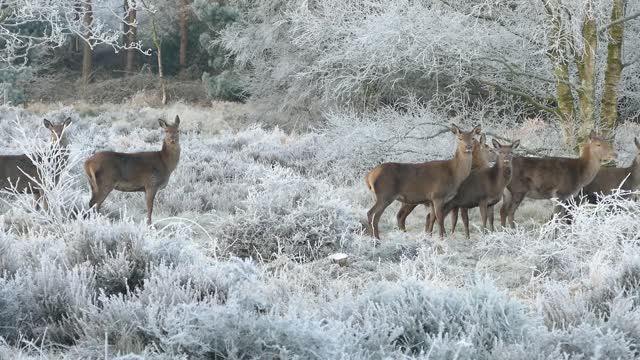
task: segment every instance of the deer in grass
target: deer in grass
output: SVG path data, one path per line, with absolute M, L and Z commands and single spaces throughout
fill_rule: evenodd
M 578 158 L 552 157 L 541 158 L 537 157 L 513 157 L 513 173 L 511 181 L 505 191 L 503 202 L 500 211 L 502 227 L 506 225 L 507 218 L 511 227 L 515 226 L 514 217 L 515 212 L 525 197 L 536 199 L 547 199 L 556 198 L 563 202 L 577 195 L 582 188 L 593 180 L 600 169 L 602 162 L 615 159 L 616 155 L 611 145 L 592 131 L 587 141 L 583 144 Z M 555 214 L 562 211 L 562 207 L 557 205 L 554 210 Z
M 472 172 L 479 169 L 488 168 L 490 161 L 495 161 L 495 154 L 491 147 L 486 144 L 486 135 L 482 134 L 479 140 L 474 140 L 472 154 L 472 167 L 471 165 Z M 401 231 L 406 231 L 406 227 L 405 224 L 407 216 L 417 207 L 417 204 L 403 204 L 396 216 L 398 226 Z M 455 231 L 458 215 L 458 208 L 454 208 L 451 210 L 452 220 L 452 232 Z M 425 231 L 431 233 L 432 227 L 429 226 L 430 213 L 428 213 L 425 227 Z M 424 205 L 429 207 L 431 203 L 425 203 Z
M 487 219 L 489 220 L 491 231 L 495 231 L 494 224 L 494 205 L 498 203 L 502 198 L 505 187 L 510 183 L 512 176 L 512 168 L 513 150 L 519 147 L 520 142 L 518 139 L 510 145 L 502 145 L 497 140 L 493 139 L 492 143 L 497 154 L 497 161 L 492 167 L 473 170 L 469 176 L 460 186 L 455 197 L 450 201 L 445 204 L 443 212 L 447 214 L 451 209 L 462 208 L 462 218 L 465 230 L 465 235 L 468 240 L 470 236 L 469 229 L 468 210 L 475 207 L 479 208 L 481 216 L 483 233 L 486 229 Z M 428 218 L 430 230 L 433 226 L 434 218 Z
M 130 153 L 124 153 L 108 151 L 98 152 L 85 161 L 84 168 L 90 183 L 92 195 L 88 206 L 99 211 L 103 202 L 113 189 L 124 192 L 145 192 L 147 211 L 147 224 L 151 226 L 151 221 L 155 197 L 158 191 L 166 186 L 172 172 L 176 169 L 180 156 L 179 129 L 180 119 L 177 115 L 173 125 L 168 124 L 160 118 L 159 123 L 165 134 L 162 149 L 158 151 Z
M 396 163 L 384 163 L 376 167 L 367 174 L 365 181 L 368 187 L 375 195 L 375 205 L 367 212 L 368 222 L 371 227 L 373 236 L 379 239 L 378 223 L 383 212 L 393 201 L 397 200 L 405 204 L 421 204 L 429 202 L 438 222 L 441 238 L 445 233 L 442 210 L 445 203 L 454 197 L 459 186 L 471 171 L 473 142 L 475 134 L 480 134 L 480 127 L 476 126 L 472 131 L 466 132 L 461 131 L 456 125 L 452 125 L 451 130 L 457 137 L 456 153 L 452 159 L 435 161 L 418 164 Z
M 637 137 L 633 139 L 636 147 L 637 152 L 633 161 L 629 167 L 621 168 L 602 168 L 591 182 L 583 188 L 582 192 L 586 197 L 587 201 L 594 204 L 598 202 L 598 196 L 603 194 L 607 195 L 618 189 L 629 191 L 639 190 L 640 186 L 640 142 Z
M 17 190 L 23 193 L 29 194 L 33 194 L 35 201 L 35 206 L 38 210 L 41 198 L 44 196 L 44 190 L 40 188 L 41 181 L 36 164 L 24 153 L 19 155 L 4 155 L 0 156 L 0 188 L 7 190 Z M 54 124 L 45 118 L 43 122 L 44 126 L 50 131 L 52 145 L 58 148 L 64 156 L 64 151 L 68 145 L 68 140 L 66 136 L 66 128 L 71 125 L 72 119 L 68 118 L 59 124 Z M 47 208 L 46 201 L 42 207 Z

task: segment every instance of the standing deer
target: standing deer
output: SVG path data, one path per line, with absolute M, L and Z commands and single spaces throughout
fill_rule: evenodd
M 27 194 L 33 194 L 36 204 L 36 210 L 39 206 L 40 200 L 44 195 L 44 190 L 40 188 L 41 179 L 36 166 L 27 155 L 22 154 L 18 155 L 4 155 L 0 156 L 0 188 L 10 190 L 14 189 Z M 52 124 L 49 120 L 44 119 L 43 124 L 51 133 L 51 139 L 52 145 L 57 147 L 61 150 L 67 149 L 68 143 L 65 129 L 72 124 L 71 118 L 67 118 L 62 124 Z M 44 207 L 47 207 L 45 201 Z
M 514 218 L 515 212 L 525 197 L 536 199 L 546 199 L 557 198 L 562 202 L 574 196 L 586 185 L 592 181 L 600 169 L 603 161 L 615 159 L 615 152 L 609 144 L 592 131 L 587 142 L 582 146 L 579 158 L 550 157 L 545 158 L 531 157 L 513 157 L 513 178 L 507 187 L 500 213 L 502 227 L 506 225 L 507 217 L 511 227 L 515 227 Z M 561 207 L 556 206 L 554 212 L 561 211 Z
M 476 169 L 489 168 L 489 161 L 495 161 L 495 154 L 491 148 L 491 147 L 486 144 L 486 135 L 482 134 L 479 140 L 474 140 L 472 154 L 472 165 L 471 167 L 473 173 Z M 417 204 L 403 204 L 396 216 L 398 226 L 401 231 L 406 231 L 406 227 L 405 224 L 407 216 L 417 207 Z M 452 233 L 455 229 L 458 216 L 458 208 L 451 209 L 452 219 Z M 431 233 L 433 225 L 429 226 L 430 213 L 428 213 L 425 227 L 425 231 Z M 425 203 L 424 205 L 429 207 L 431 203 Z
M 598 199 L 598 195 L 602 194 L 607 195 L 618 189 L 629 191 L 633 191 L 640 188 L 640 143 L 637 137 L 633 139 L 637 150 L 636 156 L 630 166 L 625 168 L 603 168 L 599 171 L 594 179 L 588 185 L 584 187 L 582 191 L 589 203 L 597 203 Z
M 158 151 L 131 153 L 123 153 L 108 151 L 98 152 L 84 162 L 84 168 L 90 183 L 92 194 L 89 205 L 99 211 L 103 202 L 113 189 L 125 192 L 145 192 L 147 209 L 147 224 L 151 226 L 151 222 L 154 200 L 158 190 L 163 189 L 167 184 L 171 174 L 177 166 L 180 156 L 179 131 L 180 118 L 176 115 L 174 125 L 168 125 L 163 119 L 159 120 L 160 127 L 164 129 L 165 134 L 162 149 Z
M 449 160 L 432 161 L 419 164 L 393 163 L 384 163 L 376 167 L 367 174 L 365 181 L 369 189 L 374 192 L 376 201 L 372 208 L 367 212 L 368 222 L 372 228 L 373 236 L 379 239 L 378 223 L 383 212 L 393 201 L 397 200 L 406 204 L 420 204 L 430 202 L 440 228 L 440 236 L 444 237 L 445 232 L 442 209 L 446 201 L 454 197 L 459 186 L 469 174 L 471 170 L 474 135 L 479 134 L 481 129 L 478 125 L 471 132 L 463 132 L 456 125 L 452 125 L 451 130 L 457 137 L 457 145 L 456 152 L 453 158 Z
M 511 180 L 512 176 L 512 168 L 513 150 L 519 146 L 520 142 L 518 139 L 510 145 L 503 145 L 493 138 L 492 142 L 497 154 L 497 160 L 493 167 L 474 170 L 471 173 L 460 186 L 456 195 L 453 199 L 445 204 L 443 212 L 447 214 L 451 209 L 462 208 L 462 218 L 465 230 L 465 235 L 468 240 L 470 236 L 469 230 L 468 209 L 479 207 L 481 216 L 483 233 L 486 228 L 487 218 L 489 219 L 491 230 L 494 231 L 494 205 L 502 199 L 504 190 Z M 433 227 L 434 219 L 430 219 L 429 229 Z

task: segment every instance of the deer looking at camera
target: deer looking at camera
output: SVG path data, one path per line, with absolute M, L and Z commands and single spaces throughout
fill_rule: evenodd
M 585 195 L 588 202 L 594 204 L 598 202 L 598 195 L 607 195 L 618 189 L 629 191 L 639 190 L 640 186 L 640 142 L 638 138 L 634 138 L 634 142 L 637 152 L 633 161 L 629 167 L 621 168 L 603 168 L 599 171 L 594 179 L 588 185 L 583 188 L 582 193 Z
M 465 235 L 467 239 L 470 237 L 468 215 L 468 209 L 479 207 L 482 223 L 482 231 L 486 230 L 487 218 L 489 221 L 491 229 L 494 232 L 494 205 L 498 203 L 502 198 L 505 187 L 510 183 L 512 175 L 512 168 L 513 150 L 519 146 L 520 142 L 518 139 L 510 145 L 502 145 L 497 140 L 493 139 L 492 143 L 497 154 L 497 160 L 493 167 L 474 170 L 460 186 L 456 195 L 453 199 L 445 204 L 443 212 L 447 214 L 451 209 L 462 208 L 462 218 L 465 230 Z M 433 227 L 434 219 L 430 219 L 429 228 Z
M 481 169 L 488 168 L 490 161 L 495 161 L 495 154 L 491 147 L 486 144 L 486 135 L 482 134 L 479 140 L 474 140 L 472 155 L 472 173 L 477 170 Z M 405 224 L 407 216 L 417 207 L 417 204 L 403 204 L 396 216 L 398 226 L 401 231 L 406 231 L 406 227 Z M 452 232 L 455 231 L 458 215 L 458 208 L 454 208 L 451 210 L 452 220 Z M 426 219 L 425 231 L 431 233 L 433 225 L 429 226 L 430 212 L 428 212 Z M 430 203 L 424 203 L 425 206 L 430 207 Z M 467 210 L 463 209 L 461 210 L 464 212 Z M 463 214 L 464 217 L 467 214 Z
M 84 168 L 90 183 L 92 194 L 89 205 L 99 211 L 103 202 L 113 189 L 125 192 L 145 192 L 147 209 L 147 224 L 151 225 L 152 214 L 155 197 L 158 191 L 166 186 L 172 172 L 176 169 L 180 156 L 179 129 L 180 119 L 177 115 L 173 125 L 168 125 L 163 119 L 159 120 L 160 127 L 164 129 L 165 135 L 161 151 L 129 153 L 106 151 L 97 153 L 85 161 Z
M 33 194 L 36 204 L 36 209 L 39 207 L 40 201 L 44 194 L 44 190 L 40 188 L 42 180 L 36 166 L 30 158 L 24 154 L 18 155 L 4 155 L 0 156 L 0 188 L 7 190 L 17 190 L 23 193 L 29 194 Z M 68 145 L 68 141 L 66 135 L 66 128 L 71 125 L 71 118 L 67 118 L 62 124 L 54 124 L 45 118 L 43 124 L 51 133 L 51 142 L 60 152 L 61 156 L 66 156 L 64 151 Z M 42 207 L 47 208 L 46 201 Z
M 445 203 L 454 197 L 459 186 L 471 171 L 473 142 L 475 134 L 480 134 L 480 126 L 475 127 L 471 132 L 463 132 L 456 125 L 452 125 L 451 130 L 457 137 L 456 153 L 452 159 L 435 161 L 418 164 L 396 163 L 384 163 L 376 167 L 367 174 L 365 181 L 368 187 L 375 195 L 375 205 L 367 212 L 368 222 L 371 227 L 373 236 L 379 238 L 378 223 L 383 212 L 393 201 L 397 200 L 405 204 L 420 204 L 430 202 L 438 222 L 441 238 L 445 233 L 442 210 Z
M 513 172 L 512 179 L 505 192 L 503 203 L 500 212 L 502 227 L 506 225 L 507 217 L 511 227 L 515 227 L 514 218 L 515 212 L 525 197 L 536 199 L 547 199 L 556 198 L 561 201 L 565 201 L 570 198 L 576 196 L 581 189 L 592 181 L 600 169 L 603 161 L 612 160 L 616 157 L 612 146 L 592 131 L 586 143 L 581 146 L 580 158 L 548 157 L 544 158 L 532 157 L 513 157 Z M 557 205 L 554 210 L 556 214 L 563 209 Z

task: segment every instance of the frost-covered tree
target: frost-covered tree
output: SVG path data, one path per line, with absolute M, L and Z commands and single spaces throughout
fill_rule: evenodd
M 75 35 L 88 45 L 90 49 L 101 44 L 111 45 L 114 49 L 131 48 L 140 49 L 140 43 L 118 44 L 123 32 L 117 28 L 111 27 L 101 18 L 93 14 L 107 12 L 115 14 L 115 9 L 111 9 L 111 3 L 107 0 L 9 0 L 2 2 L 0 12 L 0 68 L 22 68 L 29 65 L 29 56 L 38 51 L 62 46 L 68 39 L 70 35 Z M 127 21 L 123 18 L 118 19 L 122 22 Z
M 640 114 L 640 97 L 637 90 L 640 85 L 640 2 L 621 0 L 421 0 L 320 0 L 268 1 L 236 0 L 232 2 L 240 10 L 240 20 L 222 32 L 222 43 L 234 55 L 236 63 L 246 68 L 252 94 L 263 97 L 275 96 L 281 105 L 298 106 L 322 99 L 324 104 L 346 103 L 366 109 L 413 95 L 429 99 L 445 96 L 459 107 L 475 97 L 496 97 L 502 102 L 513 102 L 520 113 L 537 111 L 561 122 L 567 146 L 574 146 L 593 128 L 599 126 L 610 135 L 620 116 L 627 118 Z
M 194 0 L 193 8 L 200 21 L 207 25 L 208 30 L 200 35 L 200 42 L 203 48 L 205 48 L 209 56 L 208 71 L 203 74 L 203 81 L 207 89 L 208 94 L 211 98 L 235 101 L 242 100 L 246 95 L 239 76 L 233 67 L 233 61 L 229 55 L 228 51 L 220 45 L 220 33 L 228 26 L 236 21 L 239 15 L 236 7 L 228 5 L 225 1 Z

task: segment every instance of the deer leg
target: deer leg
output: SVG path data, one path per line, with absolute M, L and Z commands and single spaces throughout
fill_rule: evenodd
M 468 216 L 469 209 L 465 208 L 462 208 L 461 211 L 461 215 L 463 222 L 466 240 L 470 238 L 469 223 L 469 214 Z
M 381 216 L 384 211 L 393 201 L 392 199 L 377 198 L 375 203 L 373 207 L 367 212 L 368 222 L 372 229 L 372 234 L 375 238 L 379 239 L 379 233 L 378 224 Z
M 558 214 L 559 219 L 566 221 L 566 216 L 567 218 L 568 214 L 566 210 L 567 200 L 561 200 L 562 204 L 558 204 L 554 205 L 553 215 L 554 214 Z
M 490 230 L 493 232 L 495 232 L 494 221 L 494 205 L 492 205 L 488 207 L 488 217 L 490 226 Z
M 145 187 L 145 192 L 147 208 L 147 225 L 151 226 L 152 222 L 151 221 L 155 197 L 157 192 L 157 188 L 153 187 L 147 187 L 146 189 Z
M 441 199 L 433 199 L 432 204 L 433 210 L 434 208 L 435 217 L 438 223 L 439 228 L 439 232 L 440 238 L 444 238 L 446 231 L 444 227 L 444 201 Z
M 100 190 L 101 189 L 96 189 L 96 192 L 92 191 L 92 196 L 89 203 L 89 207 L 91 208 L 95 207 L 95 211 L 99 212 L 102 204 L 106 198 L 111 192 L 113 189 L 113 187 L 104 187 Z
M 486 232 L 487 216 L 488 215 L 487 213 L 488 207 L 487 202 L 482 202 L 479 204 L 479 208 L 482 222 L 482 232 L 483 234 Z
M 452 226 L 451 231 L 452 235 L 455 231 L 457 224 L 459 212 L 460 208 L 459 208 L 456 207 L 452 209 L 450 213 L 451 215 L 451 224 Z
M 434 225 L 436 221 L 435 213 L 435 209 L 433 203 L 431 204 L 431 208 L 429 211 L 429 206 L 427 206 L 428 211 L 426 219 L 425 230 L 425 232 L 429 233 L 430 235 L 432 234 Z
M 515 228 L 515 225 L 514 216 L 517 209 L 520 205 L 524 199 L 525 195 L 526 194 L 519 193 L 515 193 L 517 194 L 512 194 L 511 206 L 510 207 L 508 215 L 509 223 L 511 228 Z
M 401 231 L 406 231 L 405 222 L 408 215 L 414 210 L 417 205 L 415 204 L 403 204 L 396 216 L 398 226 Z
M 511 205 L 512 199 L 511 193 L 508 189 L 504 189 L 502 199 L 502 204 L 500 208 L 500 220 L 502 228 L 506 228 L 506 223 L 509 213 Z

